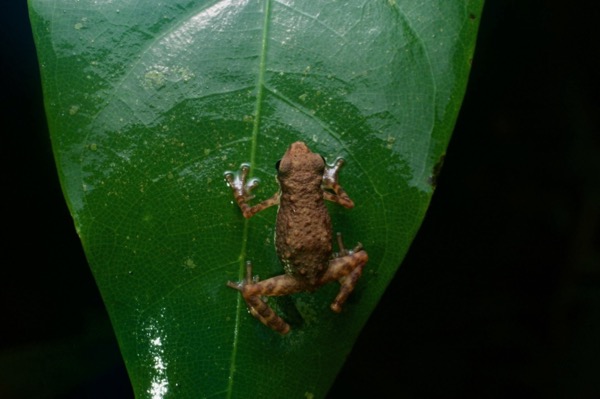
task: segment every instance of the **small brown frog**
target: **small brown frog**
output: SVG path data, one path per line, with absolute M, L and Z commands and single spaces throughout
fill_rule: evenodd
M 225 177 L 243 214 L 247 218 L 273 205 L 279 205 L 277 216 L 275 242 L 278 256 L 286 273 L 260 282 L 252 277 L 252 263 L 247 261 L 245 280 L 240 283 L 228 282 L 228 286 L 241 292 L 252 315 L 270 328 L 282 334 L 288 334 L 290 327 L 260 296 L 281 296 L 306 291 L 313 291 L 323 285 L 336 280 L 341 284 L 340 290 L 330 307 L 335 312 L 341 312 L 341 307 L 353 290 L 369 257 L 360 243 L 352 250 L 345 249 L 339 232 L 337 236 L 339 252 L 333 254 L 331 221 L 324 200 L 332 201 L 350 209 L 355 205 L 339 184 L 337 174 L 344 162 L 339 158 L 332 167 L 327 167 L 322 156 L 314 153 L 302 142 L 295 142 L 288 149 L 281 160 L 276 165 L 280 192 L 253 207 L 246 203 L 252 198 L 251 191 L 258 185 L 256 180 L 247 181 L 249 165 L 243 164 L 239 173 L 226 172 Z

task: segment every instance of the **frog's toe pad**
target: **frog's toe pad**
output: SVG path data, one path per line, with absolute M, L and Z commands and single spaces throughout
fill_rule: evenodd
M 227 284 L 228 287 L 235 289 L 239 291 L 241 291 L 243 290 L 243 286 L 242 284 L 230 281 L 228 281 Z
M 333 302 L 330 306 L 331 310 L 336 313 L 341 313 L 342 309 L 341 305 L 337 302 Z

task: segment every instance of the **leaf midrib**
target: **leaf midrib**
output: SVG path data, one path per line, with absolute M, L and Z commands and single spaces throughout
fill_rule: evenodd
M 264 79 L 266 67 L 267 49 L 268 38 L 271 7 L 271 0 L 264 1 L 264 14 L 262 38 L 261 42 L 258 75 L 256 83 L 256 101 L 255 105 L 253 126 L 251 138 L 250 165 L 254 167 L 256 157 L 258 136 L 261 119 L 262 103 L 264 95 Z M 242 312 L 246 308 L 241 295 L 237 295 L 236 313 L 232 351 L 230 361 L 227 392 L 227 398 L 231 399 L 233 392 L 234 376 L 236 369 L 235 365 L 239 340 L 239 326 Z M 249 231 L 249 220 L 245 218 L 242 240 L 242 244 L 239 257 L 239 266 L 238 279 L 242 280 L 245 268 L 246 251 Z

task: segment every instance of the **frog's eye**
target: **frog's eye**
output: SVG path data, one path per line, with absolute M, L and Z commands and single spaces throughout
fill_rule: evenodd
M 275 167 L 277 171 L 279 171 L 279 167 L 280 167 L 281 160 L 279 160 L 275 163 Z

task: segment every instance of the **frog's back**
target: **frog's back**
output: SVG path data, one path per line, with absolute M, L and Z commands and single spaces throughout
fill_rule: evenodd
M 298 277 L 307 279 L 310 284 L 320 277 L 327 267 L 332 251 L 332 234 L 330 217 L 324 201 L 322 191 L 319 186 L 318 190 L 313 190 L 314 192 L 301 195 L 285 193 L 281 193 L 280 206 L 277 216 L 276 235 L 276 246 L 278 255 L 287 273 L 292 274 Z
M 276 246 L 277 252 L 286 272 L 293 275 L 300 281 L 304 279 L 308 288 L 315 285 L 322 273 L 326 270 L 332 251 L 332 239 L 330 218 L 324 202 L 322 184 L 325 167 L 324 159 L 319 155 L 311 152 L 303 142 L 296 142 L 291 145 L 277 165 L 278 171 L 278 179 L 281 189 L 276 228 Z

